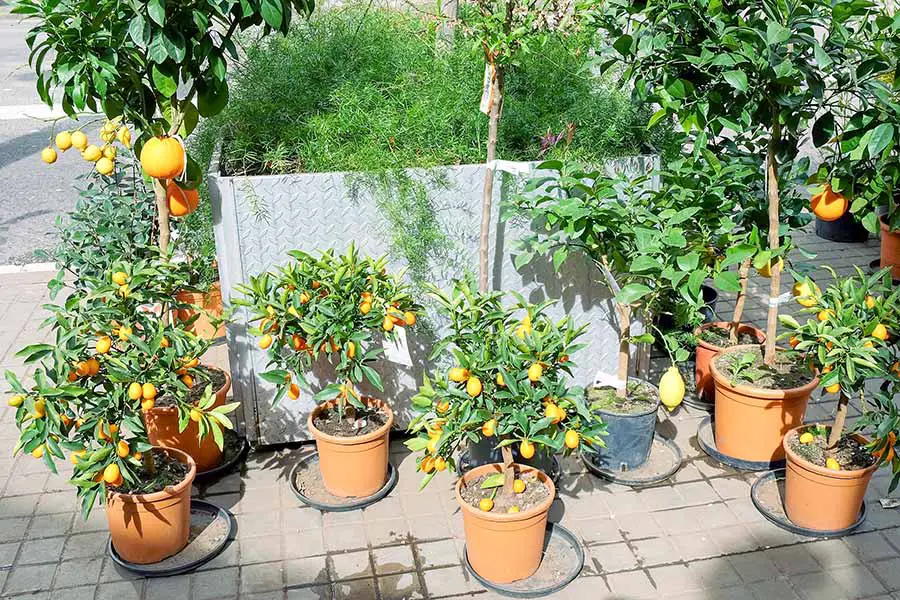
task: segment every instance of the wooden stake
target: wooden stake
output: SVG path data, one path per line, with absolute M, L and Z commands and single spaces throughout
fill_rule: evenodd
M 778 248 L 780 244 L 779 229 L 780 224 L 779 213 L 779 192 L 777 174 L 777 164 L 776 149 L 780 139 L 780 133 L 781 127 L 776 115 L 767 149 L 767 182 L 769 229 L 768 240 L 770 249 Z M 777 261 L 770 265 L 771 272 L 768 314 L 767 321 L 764 361 L 766 365 L 772 366 L 775 361 L 775 348 L 778 320 L 778 298 L 780 294 L 781 265 Z
M 511 448 L 509 445 L 501 447 L 501 452 L 503 461 L 504 483 L 502 493 L 505 496 L 510 496 L 514 493 L 513 486 L 515 475 L 514 463 Z
M 630 354 L 630 345 L 628 339 L 630 335 L 631 315 L 631 308 L 616 301 L 615 308 L 618 316 L 619 326 L 619 334 L 618 371 L 617 375 L 618 379 L 621 383 L 621 387 L 617 385 L 616 392 L 618 397 L 623 398 L 627 397 L 627 385 Z
M 494 169 L 493 163 L 496 157 L 496 150 L 503 89 L 503 75 L 502 70 L 498 65 L 494 70 L 492 102 L 490 106 L 489 123 L 489 132 L 487 149 L 485 177 L 483 189 L 483 197 L 479 249 L 479 290 L 484 293 L 488 288 L 488 262 Z
M 828 448 L 833 449 L 838 443 L 842 435 L 848 410 L 849 400 L 849 396 L 841 389 L 834 423 L 832 426 L 828 441 Z
M 736 302 L 730 327 L 730 340 L 732 344 L 736 344 L 738 340 L 738 332 L 743 313 L 747 292 L 749 272 L 751 265 L 751 259 L 747 258 L 741 264 L 739 270 L 740 290 L 736 298 Z

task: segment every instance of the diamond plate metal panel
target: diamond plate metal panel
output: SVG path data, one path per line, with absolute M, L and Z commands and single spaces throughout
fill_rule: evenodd
M 209 175 L 219 267 L 224 301 L 229 304 L 233 287 L 254 275 L 288 261 L 287 251 L 296 248 L 312 251 L 333 248 L 341 252 L 353 239 L 362 252 L 375 256 L 389 252 L 390 224 L 382 217 L 367 186 L 352 185 L 358 180 L 346 173 L 297 174 L 281 176 L 223 177 L 213 173 Z M 495 177 L 490 256 L 491 285 L 494 289 L 517 290 L 534 303 L 550 298 L 558 300 L 551 312 L 555 318 L 569 313 L 578 323 L 590 323 L 585 342 L 589 344 L 576 359 L 575 377 L 583 385 L 593 380 L 597 371 L 615 372 L 617 344 L 616 328 L 608 292 L 597 281 L 597 271 L 586 261 L 573 256 L 560 274 L 553 271 L 551 261 L 535 262 L 518 271 L 513 266 L 514 245 L 524 232 L 523 225 L 499 220 L 499 208 L 503 199 L 514 193 L 523 180 L 535 174 L 532 163 L 499 163 Z M 266 369 L 266 356 L 247 333 L 247 314 L 239 309 L 227 330 L 235 397 L 243 402 L 249 437 L 260 444 L 275 444 L 309 439 L 305 419 L 315 404 L 306 392 L 297 402 L 285 401 L 272 408 L 273 387 L 256 376 Z M 432 267 L 430 281 L 446 289 L 452 280 L 468 271 L 476 273 L 481 200 L 486 165 L 464 165 L 437 169 L 442 185 L 429 186 L 429 200 L 454 250 Z M 409 399 L 426 369 L 431 343 L 425 327 L 415 327 L 408 335 L 413 368 L 386 362 L 376 365 L 385 383 L 384 397 L 393 406 L 399 427 L 409 421 Z M 643 174 L 654 171 L 659 158 L 641 155 L 608 163 L 608 171 Z M 312 385 L 329 379 L 328 365 L 317 365 L 311 378 Z M 411 176 L 424 182 L 434 181 L 435 170 L 410 170 Z M 441 324 L 436 314 L 428 315 L 439 335 Z M 395 268 L 403 267 L 402 257 L 394 256 Z

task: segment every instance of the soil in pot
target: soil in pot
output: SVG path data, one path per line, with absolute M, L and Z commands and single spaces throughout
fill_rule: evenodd
M 708 327 L 699 330 L 698 336 L 702 341 L 720 348 L 728 348 L 737 345 L 749 345 L 759 343 L 756 337 L 753 333 L 746 331 L 739 331 L 737 343 L 733 343 L 730 338 L 730 331 L 719 327 Z
M 354 415 L 350 417 L 340 414 L 334 407 L 321 410 L 313 420 L 314 426 L 323 433 L 338 437 L 354 437 L 364 435 L 378 430 L 388 422 L 388 416 L 382 411 L 376 408 L 368 407 L 362 409 L 354 408 Z
M 224 386 L 227 380 L 225 372 L 217 368 L 201 365 L 196 368 L 193 384 L 188 393 L 186 400 L 191 403 L 196 403 L 202 400 L 207 386 L 211 386 L 213 394 Z M 160 408 L 169 407 L 175 407 L 176 403 L 174 399 L 168 396 L 162 395 L 155 400 L 155 406 Z
M 814 376 L 810 372 L 809 367 L 800 360 L 784 352 L 777 352 L 774 364 L 770 366 L 765 364 L 762 351 L 758 347 L 741 352 L 735 352 L 719 354 L 714 360 L 717 367 L 722 374 L 730 379 L 732 385 L 746 385 L 765 390 L 784 390 L 798 388 L 807 385 L 814 380 Z
M 829 457 L 835 459 L 843 470 L 853 470 L 864 469 L 874 464 L 877 459 L 860 441 L 850 436 L 844 435 L 838 442 L 835 448 L 830 450 L 827 447 L 827 430 L 818 435 L 814 435 L 813 440 L 808 443 L 800 443 L 800 436 L 792 436 L 788 441 L 789 448 L 799 456 L 810 463 L 823 468 L 827 467 L 826 461 Z
M 480 510 L 479 504 L 483 498 L 492 499 L 494 504 L 491 512 L 500 513 L 506 513 L 514 506 L 518 511 L 523 512 L 540 505 L 549 497 L 549 491 L 534 471 L 515 475 L 525 483 L 525 489 L 520 493 L 515 493 L 510 497 L 503 494 L 502 487 L 482 489 L 482 485 L 491 475 L 485 474 L 466 482 L 466 486 L 461 488 L 460 494 L 464 501 L 471 506 Z
M 624 399 L 617 395 L 615 388 L 610 386 L 592 387 L 588 389 L 587 394 L 589 405 L 592 410 L 600 410 L 624 415 L 641 414 L 653 409 L 659 402 L 659 394 L 657 389 L 647 382 L 632 379 L 627 382 L 627 395 Z
M 184 480 L 190 469 L 188 465 L 172 457 L 167 453 L 159 449 L 153 449 L 152 454 L 155 470 L 153 474 L 140 470 L 136 472 L 137 481 L 130 483 L 123 479 L 123 485 L 118 487 L 108 486 L 112 491 L 122 494 L 147 494 L 159 492 Z

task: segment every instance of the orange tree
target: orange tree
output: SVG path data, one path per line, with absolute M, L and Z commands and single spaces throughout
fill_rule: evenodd
M 17 353 L 28 363 L 37 363 L 33 385 L 27 387 L 9 370 L 5 374 L 14 394 L 7 402 L 16 408 L 16 422 L 21 434 L 14 451 L 31 453 L 55 472 L 54 459 L 64 459 L 67 449 L 75 466 L 71 481 L 77 488 L 86 517 L 99 494 L 102 503 L 108 485 L 131 494 L 160 489 L 142 414 L 163 399 L 178 406 L 182 431 L 192 419 L 198 424 L 200 436 L 212 435 L 221 448 L 223 428 L 233 428 L 227 414 L 235 409 L 237 403 L 210 409 L 215 398 L 209 385 L 196 405 L 187 400 L 201 355 L 207 350 L 209 343 L 163 317 L 174 288 L 181 283 L 180 266 L 160 259 L 118 264 L 101 279 L 90 278 L 61 305 L 47 305 L 51 314 L 45 323 L 55 334 L 54 342 L 29 345 Z
M 504 477 L 496 483 L 504 485 L 504 493 L 513 493 L 512 445 L 518 444 L 519 456 L 528 460 L 535 454 L 536 446 L 542 446 L 552 452 L 570 452 L 590 446 L 602 446 L 603 424 L 589 410 L 582 388 L 569 386 L 573 354 L 585 345 L 577 342 L 587 326 L 576 327 L 570 318 L 554 323 L 545 312 L 552 302 L 533 305 L 514 292 L 515 304 L 505 307 L 503 292 L 475 292 L 468 281 L 458 281 L 449 295 L 433 287 L 431 294 L 449 321 L 449 334 L 435 345 L 431 359 L 445 356 L 455 363 L 453 367 L 426 376 L 418 394 L 412 398 L 413 409 L 419 411 L 408 428 L 415 436 L 405 443 L 414 452 L 423 452 L 417 467 L 426 474 L 422 484 L 426 485 L 436 472 L 455 467 L 454 454 L 461 444 L 488 438 L 496 440 L 504 460 Z
M 412 300 L 401 274 L 387 275 L 387 257 L 373 258 L 360 256 L 353 243 L 345 253 L 337 256 L 331 249 L 316 256 L 297 250 L 288 253 L 295 261 L 275 271 L 251 277 L 248 284 L 235 286 L 244 297 L 233 300 L 235 305 L 247 307 L 251 312 L 250 321 L 258 324 L 249 331 L 259 337 L 259 347 L 268 351 L 270 369 L 259 376 L 278 387 L 273 403 L 279 402 L 286 395 L 296 401 L 302 388 L 309 388 L 306 376 L 314 361 L 323 358 L 332 362 L 337 378 L 317 392 L 313 398 L 319 402 L 337 398 L 341 413 L 351 417 L 353 412 L 347 407 L 364 408 L 357 386 L 365 381 L 379 391 L 383 391 L 382 379 L 370 364 L 383 353 L 380 336 L 394 338 L 399 334 L 398 328 L 415 325 L 419 306 Z
M 227 63 L 238 56 L 233 36 L 250 27 L 261 26 L 264 31 L 288 31 L 293 10 L 308 15 L 313 9 L 313 0 L 185 0 L 177 2 L 162 0 L 136 0 L 128 3 L 115 0 L 75 0 L 69 1 L 17 0 L 11 11 L 37 22 L 25 37 L 30 49 L 29 61 L 37 74 L 37 91 L 42 100 L 52 106 L 56 90 L 65 113 L 74 118 L 80 111 L 102 111 L 109 119 L 123 119 L 141 129 L 136 146 L 146 173 L 153 179 L 160 228 L 159 243 L 163 251 L 168 247 L 169 235 L 166 181 L 181 177 L 187 165 L 187 187 L 196 189 L 201 176 L 194 161 L 187 161 L 181 141 L 171 136 L 189 136 L 201 116 L 209 117 L 220 112 L 228 100 Z
M 820 382 L 827 392 L 839 394 L 838 408 L 828 441 L 829 448 L 833 448 L 839 441 L 844 431 L 848 407 L 851 398 L 858 398 L 864 408 L 874 406 L 874 411 L 864 410 L 864 417 L 856 426 L 874 425 L 879 433 L 875 445 L 883 449 L 892 433 L 896 439 L 900 419 L 891 394 L 880 392 L 874 400 L 867 399 L 866 382 L 872 379 L 889 378 L 897 382 L 896 346 L 893 340 L 900 332 L 900 290 L 893 286 L 888 268 L 866 277 L 858 268 L 855 277 L 838 278 L 831 268 L 825 267 L 835 279 L 822 293 L 808 279 L 805 283 L 812 292 L 807 298 L 802 312 L 812 316 L 803 324 L 790 315 L 781 315 L 780 321 L 787 330 L 781 337 L 788 338 L 793 351 L 803 355 L 820 374 Z M 895 462 L 895 471 L 899 472 L 900 462 Z

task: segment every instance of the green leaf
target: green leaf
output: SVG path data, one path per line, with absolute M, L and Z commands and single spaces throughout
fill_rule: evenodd
M 779 23 L 774 21 L 770 21 L 767 26 L 766 37 L 767 43 L 770 45 L 774 45 L 782 43 L 791 38 L 791 31 Z
M 731 271 L 727 271 L 718 274 L 714 279 L 714 284 L 716 288 L 724 292 L 736 293 L 741 291 L 740 281 L 737 274 Z
M 138 46 L 145 47 L 148 45 L 151 39 L 151 28 L 149 23 L 142 17 L 138 15 L 134 18 L 129 26 L 129 35 Z
M 731 86 L 739 91 L 744 92 L 748 89 L 748 80 L 746 74 L 740 70 L 732 70 L 722 73 L 725 79 Z
M 177 83 L 174 78 L 162 72 L 155 63 L 151 69 L 152 78 L 154 85 L 163 97 L 170 98 L 177 92 Z
M 262 0 L 260 10 L 262 16 L 266 23 L 275 29 L 280 28 L 283 19 L 282 6 L 280 0 Z
M 698 267 L 700 258 L 699 253 L 695 252 L 690 253 L 676 258 L 676 263 L 678 264 L 679 268 L 685 271 L 692 271 Z
M 873 130 L 867 146 L 870 157 L 875 158 L 893 141 L 894 131 L 893 125 L 889 123 L 882 123 Z
M 483 480 L 480 489 L 489 489 L 501 487 L 505 484 L 505 478 L 504 473 L 501 472 L 490 475 Z
M 147 5 L 148 13 L 151 19 L 160 26 L 165 25 L 165 18 L 166 14 L 165 9 L 165 0 L 149 0 Z
M 632 304 L 649 294 L 652 290 L 648 286 L 641 284 L 634 283 L 624 286 L 615 297 L 615 300 L 623 304 Z

